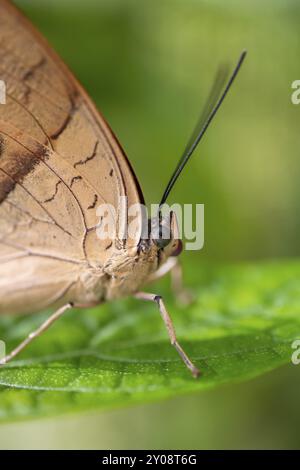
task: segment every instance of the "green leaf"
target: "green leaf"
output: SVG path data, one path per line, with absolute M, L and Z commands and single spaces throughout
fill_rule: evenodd
M 188 273 L 195 295 L 195 302 L 188 307 L 179 307 L 166 285 L 151 285 L 149 291 L 165 294 L 166 304 L 173 318 L 178 337 L 186 350 L 204 374 L 197 380 L 193 379 L 169 343 L 165 329 L 155 305 L 135 300 L 119 301 L 90 310 L 70 311 L 41 337 L 36 340 L 17 360 L 0 369 L 0 420 L 7 420 L 43 416 L 96 408 L 106 408 L 159 399 L 251 378 L 291 361 L 293 340 L 300 338 L 300 263 L 285 261 L 214 268 L 193 266 Z M 0 338 L 6 341 L 8 352 L 46 318 L 45 314 L 15 318 L 3 315 L 0 321 Z

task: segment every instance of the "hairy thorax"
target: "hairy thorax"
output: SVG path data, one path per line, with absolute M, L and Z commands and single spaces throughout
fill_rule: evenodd
M 81 304 L 95 304 L 104 302 L 108 300 L 124 297 L 136 292 L 142 285 L 146 283 L 150 275 L 157 269 L 158 265 L 157 250 L 153 245 L 142 250 L 138 247 L 118 251 L 110 258 L 104 266 L 99 267 L 85 268 L 79 277 L 75 292 L 76 299 L 74 299 L 74 303 Z

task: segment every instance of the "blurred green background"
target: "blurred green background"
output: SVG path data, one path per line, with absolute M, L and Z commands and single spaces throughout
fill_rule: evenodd
M 136 172 L 148 203 L 158 201 L 177 160 L 199 115 L 218 65 L 225 62 L 234 65 L 242 49 L 247 48 L 249 53 L 242 71 L 215 122 L 173 192 L 169 202 L 205 203 L 205 248 L 199 253 L 184 253 L 185 265 L 197 257 L 199 263 L 217 263 L 264 258 L 294 257 L 299 255 L 300 222 L 299 218 L 300 194 L 299 133 L 300 107 L 291 104 L 291 83 L 300 77 L 300 4 L 295 0 L 252 1 L 248 0 L 156 0 L 34 1 L 18 0 L 21 6 L 71 68 L 90 94 L 118 136 Z M 0 448 L 259 448 L 294 448 L 300 445 L 299 427 L 300 419 L 299 403 L 300 367 L 289 366 L 248 383 L 150 405 L 82 416 L 0 426 Z

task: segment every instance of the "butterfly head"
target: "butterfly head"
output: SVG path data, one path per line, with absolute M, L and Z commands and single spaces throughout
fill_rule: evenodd
M 243 51 L 233 72 L 226 84 L 227 73 L 227 69 L 220 69 L 217 75 L 203 113 L 188 144 L 177 165 L 170 179 L 162 196 L 159 206 L 159 213 L 157 217 L 151 220 L 151 236 L 153 243 L 158 249 L 158 256 L 162 264 L 169 256 L 178 256 L 182 250 L 182 243 L 179 237 L 178 223 L 174 212 L 170 212 L 167 216 L 163 216 L 160 209 L 163 207 L 167 200 L 169 195 L 180 175 L 199 143 L 202 139 L 218 111 L 239 71 L 246 55 L 246 51 Z

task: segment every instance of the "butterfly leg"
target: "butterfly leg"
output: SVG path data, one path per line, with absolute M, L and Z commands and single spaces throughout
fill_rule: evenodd
M 193 295 L 189 290 L 184 287 L 183 280 L 182 265 L 177 257 L 171 257 L 149 278 L 149 282 L 153 282 L 163 277 L 169 272 L 171 276 L 171 282 L 172 290 L 175 296 L 179 303 L 183 305 L 189 305 L 193 300 Z
M 184 286 L 183 279 L 183 273 L 182 266 L 179 260 L 177 258 L 177 262 L 171 270 L 170 272 L 171 276 L 171 282 L 172 290 L 176 298 L 181 304 L 186 306 L 191 304 L 194 300 L 194 296 L 190 290 Z
M 4 365 L 10 361 L 14 358 L 23 350 L 36 338 L 42 334 L 45 331 L 58 319 L 69 309 L 73 307 L 72 303 L 68 303 L 60 308 L 56 311 L 42 323 L 42 325 L 28 335 L 28 337 L 22 342 L 9 354 L 0 360 L 0 366 Z
M 161 296 L 144 292 L 139 292 L 134 295 L 135 298 L 150 301 L 156 302 L 159 308 L 161 316 L 164 322 L 167 329 L 171 344 L 173 345 L 179 354 L 185 364 L 195 378 L 196 378 L 200 375 L 200 371 L 198 369 L 189 358 L 180 345 L 177 340 L 175 330 L 171 318 L 168 313 L 164 303 Z

